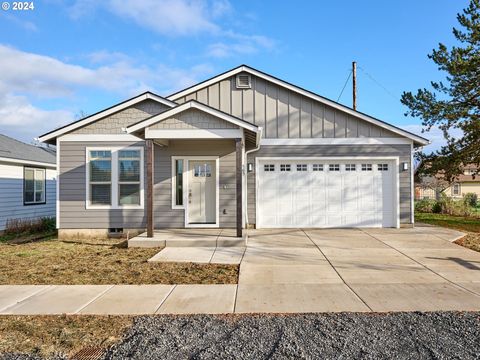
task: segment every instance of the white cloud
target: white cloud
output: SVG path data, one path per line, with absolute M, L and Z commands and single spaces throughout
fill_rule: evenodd
M 25 52 L 0 44 L 0 74 L 0 94 L 11 93 L 26 93 L 41 97 L 65 97 L 71 95 L 79 88 L 84 87 L 105 90 L 122 94 L 130 95 L 140 88 L 153 90 L 165 93 L 193 84 L 199 76 L 204 76 L 213 70 L 207 65 L 200 65 L 187 69 L 174 68 L 161 64 L 151 67 L 136 65 L 134 61 L 124 54 L 118 53 L 99 52 L 91 54 L 91 59 L 103 63 L 99 67 L 88 67 L 65 63 L 52 57 Z
M 135 95 L 146 90 L 154 91 L 164 95 L 198 82 L 199 78 L 211 74 L 212 70 L 208 65 L 199 65 L 186 69 L 175 68 L 160 64 L 150 67 L 136 65 L 134 61 L 126 55 L 121 53 L 98 52 L 86 57 L 102 64 L 89 67 L 66 63 L 52 57 L 26 52 L 6 46 L 0 44 L 0 74 L 0 126 L 13 136 L 23 140 L 30 141 L 32 137 L 72 121 L 74 116 L 72 109 L 45 110 L 40 107 L 32 105 L 33 99 L 40 100 L 45 98 L 68 99 L 71 104 L 73 96 L 85 89 L 99 90 L 108 93 L 116 93 L 126 97 Z
M 17 96 L 8 94 L 0 98 L 0 125 L 3 131 L 10 134 L 14 137 L 24 141 L 29 142 L 43 133 L 72 121 L 74 118 L 74 114 L 67 110 L 57 110 L 49 111 L 41 109 L 30 104 L 27 98 L 23 96 Z
M 426 153 L 435 152 L 433 151 L 439 150 L 442 146 L 446 145 L 446 141 L 441 130 L 437 127 L 433 127 L 428 131 L 422 133 L 422 125 L 414 124 L 403 126 L 401 127 L 405 130 L 421 136 L 431 141 L 432 142 L 421 150 Z M 450 134 L 458 138 L 462 136 L 462 132 L 458 129 L 450 130 Z
M 76 19 L 86 15 L 99 7 L 124 19 L 129 20 L 140 26 L 154 31 L 162 35 L 171 36 L 195 36 L 199 34 L 207 34 L 216 38 L 215 42 L 207 47 L 207 55 L 212 57 L 221 58 L 236 55 L 245 55 L 255 53 L 261 50 L 271 51 L 275 45 L 275 41 L 265 36 L 259 35 L 247 35 L 226 29 L 220 23 L 222 19 L 228 21 L 230 15 L 235 12 L 229 0 L 110 0 L 103 2 L 95 2 L 91 0 L 77 0 L 69 10 L 72 17 Z
M 246 35 L 238 34 L 230 31 L 225 34 L 230 40 L 230 42 L 219 42 L 212 44 L 207 47 L 207 55 L 216 58 L 224 58 L 239 55 L 248 55 L 256 53 L 261 49 L 269 51 L 273 50 L 275 46 L 275 41 L 264 36 L 256 35 Z

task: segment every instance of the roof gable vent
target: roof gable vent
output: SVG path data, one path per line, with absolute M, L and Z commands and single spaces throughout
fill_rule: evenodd
M 236 77 L 236 88 L 241 89 L 247 89 L 251 88 L 251 78 L 250 74 L 238 74 Z

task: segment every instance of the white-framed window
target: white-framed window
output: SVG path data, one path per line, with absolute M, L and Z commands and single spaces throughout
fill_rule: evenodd
M 329 171 L 340 171 L 340 164 L 329 164 Z
M 356 171 L 356 164 L 346 164 L 345 166 L 345 170 L 348 171 Z
M 298 164 L 297 163 L 296 168 L 298 172 L 307 171 L 307 164 Z
M 127 205 L 140 205 L 140 193 L 141 189 L 140 178 L 141 156 L 140 150 L 132 150 L 129 149 L 125 150 L 118 150 L 118 206 Z
M 142 147 L 91 147 L 86 149 L 86 208 L 143 208 L 144 198 L 143 200 L 144 186 L 143 172 L 144 166 L 144 152 Z
M 378 171 L 388 171 L 388 164 L 377 164 L 378 168 Z
M 323 164 L 313 164 L 312 168 L 314 172 L 315 171 L 323 171 L 324 169 Z
M 264 171 L 267 172 L 271 172 L 275 171 L 275 164 L 265 164 L 264 167 Z
M 172 209 L 184 209 L 184 204 L 183 195 L 185 183 L 185 173 L 186 159 L 179 157 L 172 157 Z
M 289 164 L 281 164 L 280 167 L 280 171 L 282 172 L 286 172 L 284 171 L 288 172 L 291 171 L 291 165 Z
M 361 170 L 364 171 L 372 171 L 372 164 L 361 164 Z
M 24 167 L 24 205 L 31 205 L 46 204 L 46 170 L 42 168 Z
M 456 196 L 460 196 L 461 194 L 461 185 L 459 183 L 455 183 L 454 185 L 453 183 L 452 190 L 452 195 Z

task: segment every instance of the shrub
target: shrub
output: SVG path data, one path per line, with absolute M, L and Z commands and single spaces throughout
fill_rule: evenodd
M 7 234 L 37 233 L 38 232 L 50 232 L 54 231 L 56 227 L 55 218 L 48 217 L 44 217 L 39 219 L 8 219 L 6 223 L 6 227 L 4 233 Z
M 441 200 L 439 201 L 435 201 L 433 205 L 432 206 L 432 212 L 435 213 L 441 213 L 443 212 L 443 208 Z
M 432 199 L 424 199 L 415 202 L 415 211 L 419 212 L 430 213 L 432 212 L 432 208 L 436 201 Z
M 463 198 L 463 201 L 465 205 L 472 207 L 476 207 L 478 202 L 478 198 L 477 194 L 473 193 L 466 193 Z

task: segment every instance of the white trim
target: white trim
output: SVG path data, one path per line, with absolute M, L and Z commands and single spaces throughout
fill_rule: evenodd
M 251 131 L 258 133 L 258 127 L 228 114 L 215 109 L 200 103 L 196 101 L 192 100 L 177 106 L 171 109 L 149 118 L 136 124 L 130 126 L 126 129 L 129 134 L 150 126 L 168 118 L 179 113 L 187 110 L 193 108 L 207 113 L 211 115 Z
M 399 158 L 398 156 L 367 156 L 323 157 L 310 157 L 256 157 L 255 161 L 255 222 L 256 226 L 259 226 L 259 210 L 258 195 L 260 166 L 258 165 L 262 161 L 277 161 L 281 160 L 288 161 L 316 161 L 314 160 L 322 161 L 337 160 L 335 161 L 362 160 L 372 160 L 379 161 L 383 160 L 395 162 L 396 177 L 393 173 L 396 191 L 396 195 L 394 207 L 396 228 L 400 228 L 400 181 Z
M 183 194 L 184 198 L 184 224 L 185 228 L 219 228 L 219 189 L 220 185 L 219 178 L 220 180 L 219 168 L 220 170 L 219 164 L 220 156 L 185 156 L 184 171 L 184 177 L 186 173 L 186 181 L 184 181 L 184 190 Z M 215 224 L 188 224 L 188 206 L 189 174 L 189 160 L 215 160 L 216 168 L 216 220 Z
M 397 138 L 300 138 L 282 139 L 274 138 L 262 138 L 260 142 L 261 145 L 331 145 L 365 145 L 388 144 L 400 144 L 413 145 L 413 140 L 399 137 Z
M 183 199 L 183 205 L 176 205 L 176 165 L 175 167 L 176 160 L 183 160 L 183 185 L 185 190 L 185 174 L 186 174 L 185 170 L 186 158 L 183 156 L 171 156 L 171 193 L 172 191 L 171 198 L 171 208 L 174 209 L 185 209 L 185 199 Z
M 170 107 L 173 107 L 177 105 L 176 103 L 152 93 L 147 92 L 121 103 L 76 122 L 59 129 L 43 135 L 39 137 L 39 141 L 44 142 L 48 141 L 57 137 L 63 134 L 70 132 L 74 130 L 85 126 L 95 121 L 110 115 L 134 105 L 140 102 L 148 99 L 156 101 Z
M 145 128 L 145 138 L 148 139 L 230 139 L 241 138 L 243 135 L 243 129 L 174 129 L 153 129 Z
M 94 146 L 85 147 L 85 176 L 86 174 L 85 183 L 86 190 L 85 203 L 85 207 L 87 210 L 94 209 L 144 209 L 144 169 L 145 165 L 144 158 L 144 148 L 136 146 L 107 146 L 96 145 Z M 118 177 L 118 150 L 140 150 L 140 159 L 141 163 L 140 170 L 140 205 L 119 205 L 118 202 L 119 198 L 118 189 L 119 184 Z M 111 152 L 111 198 L 111 205 L 94 205 L 90 204 L 90 191 L 89 156 L 89 152 L 92 150 L 110 150 Z
M 410 162 L 410 169 L 411 195 L 411 222 L 413 226 L 415 224 L 414 213 L 414 201 L 415 197 L 414 180 L 414 148 L 412 143 L 410 151 L 411 151 Z
M 356 117 L 411 139 L 422 145 L 426 145 L 430 143 L 429 141 L 419 136 L 410 133 L 391 125 L 356 111 L 343 105 L 317 95 L 281 80 L 244 65 L 242 65 L 223 74 L 174 94 L 167 97 L 170 100 L 175 101 L 182 97 L 207 87 L 215 83 L 233 76 L 242 72 L 246 72 L 285 88 L 302 95 L 328 105 L 334 108 L 338 109 Z
M 23 171 L 23 206 L 30 205 L 39 205 L 46 204 L 46 195 L 47 173 L 47 169 L 43 167 L 24 166 Z M 26 178 L 25 177 L 25 170 L 29 170 L 33 171 L 33 186 L 34 184 L 33 193 L 33 201 L 26 201 L 25 196 L 26 192 L 25 185 Z M 37 171 L 43 172 L 43 180 L 42 199 L 39 201 L 36 200 L 37 186 Z
M 55 169 L 57 164 L 53 163 L 47 163 L 34 161 L 28 160 L 15 159 L 11 158 L 0 157 L 0 162 L 12 163 L 17 164 L 27 165 L 36 166 L 40 166 L 47 167 L 51 169 Z M 57 158 L 59 153 L 57 148 Z
M 109 141 L 113 142 L 114 141 L 128 141 L 141 142 L 144 140 L 130 134 L 67 134 L 58 138 L 57 141 L 81 142 L 98 141 L 103 141 L 101 142 Z
M 56 229 L 60 229 L 60 195 L 59 197 L 60 191 L 60 169 L 61 171 L 60 164 L 60 142 L 58 142 L 56 146 L 56 199 Z

